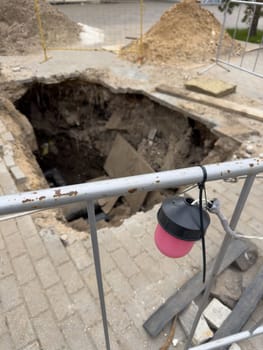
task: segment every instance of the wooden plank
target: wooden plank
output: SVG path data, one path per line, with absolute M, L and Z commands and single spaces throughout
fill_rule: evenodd
M 218 330 L 214 336 L 212 340 L 216 340 L 236 333 L 240 331 L 256 308 L 263 296 L 263 265 L 254 279 L 245 290 L 241 296 L 241 297 L 229 316 Z M 219 350 L 223 350 L 228 347 L 220 347 Z
M 167 85 L 161 85 L 156 88 L 156 91 L 178 97 L 191 101 L 196 102 L 221 109 L 230 112 L 235 112 L 240 114 L 248 118 L 253 119 L 260 121 L 263 121 L 263 111 L 259 109 L 252 107 L 245 106 L 237 103 L 225 100 L 210 96 L 206 96 L 201 94 L 180 89 L 176 87 L 172 87 Z
M 112 146 L 111 150 L 107 158 L 105 163 L 104 168 L 108 175 L 113 178 L 129 176 L 142 174 L 149 173 L 153 173 L 154 171 L 150 166 L 124 138 L 119 134 L 117 134 Z M 139 210 L 144 201 L 147 194 L 146 192 L 138 192 L 135 187 L 131 185 L 130 194 L 124 195 L 131 209 L 131 212 L 134 213 Z
M 156 310 L 143 325 L 148 334 L 155 338 L 158 335 L 169 321 L 176 315 L 185 309 L 189 304 L 193 300 L 204 291 L 205 286 L 202 281 L 202 271 L 201 271 L 184 284 L 177 292 L 167 299 L 167 301 Z M 228 248 L 219 270 L 218 273 L 219 274 L 231 264 L 244 252 L 248 249 L 248 244 L 244 241 L 236 240 L 232 241 Z M 207 265 L 207 279 L 210 278 L 214 261 L 214 260 Z

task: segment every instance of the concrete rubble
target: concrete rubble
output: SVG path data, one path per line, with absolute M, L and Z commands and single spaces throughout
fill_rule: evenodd
M 212 338 L 214 333 L 213 332 L 208 325 L 205 318 L 204 319 L 204 315 L 202 315 L 199 322 L 193 337 L 193 344 L 196 345 L 203 343 L 207 341 L 211 338 Z M 192 302 L 187 309 L 180 314 L 179 317 L 180 322 L 186 334 L 186 336 L 189 336 L 194 319 L 195 316 L 198 310 L 198 306 L 193 302 Z
M 205 318 L 214 329 L 219 329 L 223 323 L 231 313 L 231 309 L 222 304 L 218 299 L 214 298 L 212 300 L 205 309 L 203 313 Z

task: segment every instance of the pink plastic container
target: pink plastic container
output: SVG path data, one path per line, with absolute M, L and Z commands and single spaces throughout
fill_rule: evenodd
M 196 241 L 187 241 L 179 239 L 166 232 L 159 224 L 156 226 L 155 235 L 155 243 L 160 252 L 166 256 L 172 258 L 179 258 L 184 256 L 189 253 L 189 252 L 192 248 L 195 242 Z
M 202 210 L 203 226 L 203 233 L 200 226 L 200 210 L 198 205 L 192 205 L 194 199 L 179 197 L 173 197 L 171 198 L 167 198 L 162 204 L 157 214 L 158 224 L 155 231 L 155 242 L 157 247 L 161 253 L 168 257 L 175 258 L 179 258 L 185 256 L 192 248 L 195 242 L 201 239 L 207 228 L 210 222 L 209 216 L 205 210 Z

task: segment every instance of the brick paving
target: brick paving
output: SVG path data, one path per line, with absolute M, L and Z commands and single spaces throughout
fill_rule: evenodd
M 61 242 L 53 228 L 37 230 L 31 217 L 27 216 L 0 222 L 0 350 L 71 350 L 104 349 L 103 333 L 90 239 L 83 241 L 76 241 L 66 247 Z M 124 221 L 121 227 L 99 230 L 99 240 L 105 293 L 112 349 L 159 349 L 166 339 L 168 327 L 155 339 L 151 339 L 145 332 L 142 325 L 149 315 L 170 295 L 201 268 L 201 246 L 197 243 L 191 253 L 183 259 L 173 260 L 161 256 L 154 246 L 153 235 L 158 207 L 144 214 L 140 213 Z M 263 181 L 259 178 L 255 183 L 247 205 L 238 227 L 239 231 L 246 234 L 261 235 L 263 222 L 261 205 L 260 201 L 263 195 Z M 219 181 L 207 184 L 208 198 L 219 197 L 226 216 L 230 216 L 244 180 L 240 180 L 236 184 Z M 215 256 L 223 237 L 222 231 L 216 219 L 212 217 L 212 221 L 207 236 L 208 255 L 209 259 Z M 16 182 L 3 157 L 0 162 L 0 189 L 2 194 L 17 192 Z M 242 349 L 262 349 L 262 336 L 240 344 Z M 263 301 L 249 320 L 250 325 L 262 316 Z M 263 262 L 263 241 L 256 241 L 260 252 L 259 263 Z M 182 341 L 184 334 L 177 324 L 175 337 Z M 10 146 L 14 140 L 10 137 L 2 141 Z M 9 133 L 1 122 L 2 132 Z M 184 343 L 180 342 L 176 349 L 181 349 Z

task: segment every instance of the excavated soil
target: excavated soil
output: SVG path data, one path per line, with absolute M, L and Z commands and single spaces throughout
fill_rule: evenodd
M 37 20 L 34 8 L 34 0 L 1 0 L 0 9 L 0 55 L 21 55 L 31 53 L 40 50 L 41 47 Z M 40 6 L 40 12 L 44 34 L 48 46 L 64 46 L 79 40 L 80 27 L 59 11 L 43 0 L 39 0 Z
M 210 60 L 215 57 L 218 42 L 221 29 L 221 25 L 211 12 L 203 8 L 193 0 L 188 0 L 175 5 L 165 12 L 160 19 L 143 37 L 143 47 L 141 61 L 156 64 L 176 64 L 178 65 L 186 63 L 199 63 Z M 138 61 L 138 57 L 139 41 L 136 41 L 121 50 L 120 56 L 131 61 Z M 224 34 L 224 46 L 231 46 L 233 41 L 227 33 Z

